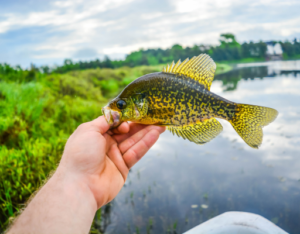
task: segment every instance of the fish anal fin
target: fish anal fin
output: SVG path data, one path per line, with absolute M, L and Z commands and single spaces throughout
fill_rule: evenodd
M 180 60 L 174 65 L 173 66 L 174 62 L 170 67 L 168 64 L 168 68 L 163 70 L 163 72 L 178 74 L 187 76 L 197 81 L 201 84 L 207 89 L 210 90 L 211 85 L 213 80 L 215 71 L 216 69 L 216 65 L 209 55 L 203 54 L 198 55 L 200 56 L 194 57 L 190 60 L 187 59 L 181 63 Z
M 210 118 L 201 122 L 200 121 L 192 124 L 180 126 L 167 126 L 167 129 L 178 136 L 188 140 L 197 144 L 204 144 L 208 142 L 217 136 L 223 129 L 222 125 L 214 118 Z

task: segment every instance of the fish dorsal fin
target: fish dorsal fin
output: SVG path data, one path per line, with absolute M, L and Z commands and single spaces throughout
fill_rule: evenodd
M 163 69 L 163 72 L 170 73 L 179 74 L 187 76 L 197 81 L 201 84 L 207 89 L 210 90 L 210 87 L 213 80 L 215 71 L 216 69 L 216 65 L 212 59 L 208 55 L 204 54 L 200 54 L 200 55 L 196 57 L 197 56 L 193 57 L 190 61 L 188 58 L 182 62 L 179 60 L 175 65 L 173 60 L 172 64 Z
M 208 142 L 217 136 L 223 129 L 222 125 L 214 118 L 210 118 L 201 122 L 200 121 L 192 124 L 180 126 L 167 126 L 167 129 L 178 136 L 188 140 L 197 144 L 204 144 Z

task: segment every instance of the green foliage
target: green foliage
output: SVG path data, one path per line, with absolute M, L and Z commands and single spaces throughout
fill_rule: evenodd
M 284 52 L 284 57 L 287 59 L 296 59 L 300 57 L 300 42 L 297 42 L 299 41 L 295 39 L 293 42 L 286 41 L 284 42 L 280 42 L 281 45 Z
M 173 230 L 176 231 L 178 223 L 177 219 L 173 224 Z
M 226 34 L 221 34 L 220 39 L 221 40 L 219 40 L 221 44 L 220 46 L 221 48 L 236 47 L 240 47 L 240 45 L 236 40 L 234 35 L 230 33 L 224 33 Z
M 8 81 L 23 82 L 27 82 L 37 80 L 42 76 L 42 74 L 38 72 L 37 73 L 38 69 L 32 65 L 31 64 L 31 68 L 28 70 L 21 70 L 23 69 L 19 66 L 18 66 L 15 68 L 10 67 L 8 64 L 0 64 L 0 81 L 4 80 Z

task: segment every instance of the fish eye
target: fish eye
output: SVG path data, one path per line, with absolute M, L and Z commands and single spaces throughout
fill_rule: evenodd
M 125 101 L 123 100 L 119 100 L 119 102 L 118 100 L 116 104 L 119 109 L 122 109 L 126 108 L 126 104 L 127 105 Z

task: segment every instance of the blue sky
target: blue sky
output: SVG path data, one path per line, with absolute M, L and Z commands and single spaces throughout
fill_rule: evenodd
M 296 0 L 210 0 L 153 0 L 149 1 L 141 0 L 66 0 L 62 1 L 40 0 L 16 0 L 12 1 L 0 0 L 0 63 L 19 64 L 26 68 L 32 63 L 39 65 L 50 65 L 61 64 L 66 57 L 75 60 L 89 60 L 109 55 L 112 59 L 123 58 L 127 54 L 141 48 L 166 48 L 178 43 L 184 46 L 191 46 L 195 44 L 217 44 L 220 33 L 234 32 L 239 42 L 265 40 L 290 40 L 296 37 L 300 39 L 300 1 Z

